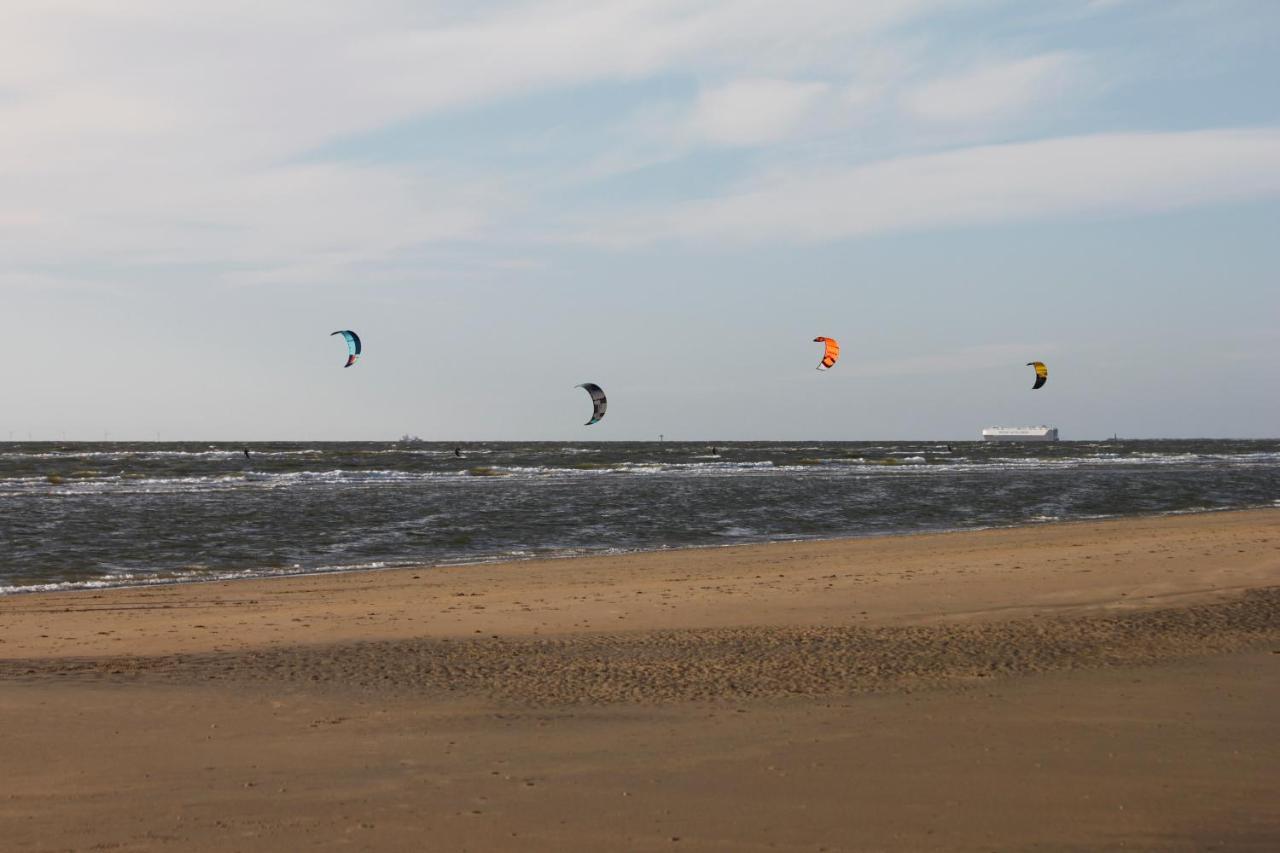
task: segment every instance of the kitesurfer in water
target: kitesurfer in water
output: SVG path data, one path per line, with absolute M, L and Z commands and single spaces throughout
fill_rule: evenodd
M 244 448 L 243 451 L 244 456 L 247 461 L 250 460 L 250 452 L 248 448 Z
M 462 457 L 462 452 L 460 446 L 455 446 L 454 451 L 453 450 L 455 457 Z

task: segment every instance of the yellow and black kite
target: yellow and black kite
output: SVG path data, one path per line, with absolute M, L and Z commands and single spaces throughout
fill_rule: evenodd
M 1043 362 L 1038 361 L 1028 362 L 1026 366 L 1033 366 L 1035 371 L 1036 377 L 1032 390 L 1039 389 L 1046 383 L 1048 374 L 1047 367 Z

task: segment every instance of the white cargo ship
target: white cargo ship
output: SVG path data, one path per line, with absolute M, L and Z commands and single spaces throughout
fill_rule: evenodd
M 990 427 L 982 430 L 982 437 L 984 441 L 1058 441 L 1058 428 L 1041 425 L 1030 427 Z

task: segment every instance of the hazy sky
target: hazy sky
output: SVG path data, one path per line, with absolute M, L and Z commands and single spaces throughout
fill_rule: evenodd
M 492 3 L 127 0 L 8 0 L 0 6 L 0 289 L 7 319 L 0 438 L 237 439 L 530 439 L 975 438 L 985 425 L 1054 423 L 1065 437 L 1280 435 L 1280 2 L 1117 0 L 1037 2 L 658 0 Z M 589 429 L 585 380 L 605 386 L 609 416 Z M 338 328 L 358 330 L 367 353 L 346 371 Z M 818 334 L 842 341 L 841 364 L 820 375 Z M 1030 359 L 1049 363 L 1049 385 L 1032 393 Z

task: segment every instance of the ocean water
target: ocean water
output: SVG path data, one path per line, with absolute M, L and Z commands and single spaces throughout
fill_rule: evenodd
M 1280 505 L 1280 441 L 1191 440 L 1025 444 L 902 442 L 762 442 L 710 445 L 703 443 L 469 443 L 458 458 L 452 445 L 425 443 L 262 443 L 249 445 L 208 443 L 0 443 L 0 593 L 553 556 L 1010 525 L 1064 520 Z

